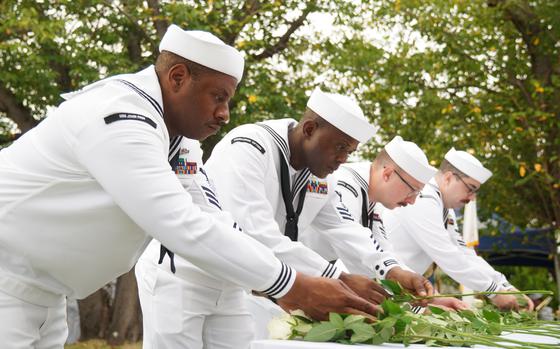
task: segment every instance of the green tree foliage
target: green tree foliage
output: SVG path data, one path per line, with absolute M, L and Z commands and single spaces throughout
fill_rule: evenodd
M 34 127 L 47 113 L 49 108 L 62 102 L 61 93 L 78 89 L 96 80 L 115 74 L 136 71 L 154 62 L 158 51 L 158 42 L 171 22 L 184 28 L 208 30 L 246 54 L 246 69 L 244 78 L 231 105 L 232 122 L 223 130 L 222 134 L 236 125 L 257 120 L 290 116 L 297 118 L 303 111 L 306 99 L 305 92 L 315 87 L 314 74 L 308 66 L 319 59 L 313 50 L 327 39 L 309 25 L 309 17 L 320 12 L 337 12 L 339 16 L 350 16 L 355 5 L 328 1 L 260 1 L 256 0 L 198 1 L 71 0 L 42 1 L 7 0 L 0 2 L 0 147 L 7 144 L 18 135 Z M 89 319 L 100 319 L 92 322 L 82 316 L 82 337 L 106 337 L 111 344 L 118 344 L 126 340 L 137 341 L 141 333 L 138 303 L 133 293 L 135 289 L 134 272 L 129 272 L 118 279 L 114 304 L 109 302 L 103 289 L 80 302 L 81 314 L 90 314 Z M 220 137 L 213 137 L 205 143 L 208 151 Z
M 366 113 L 380 128 L 379 135 L 362 150 L 367 157 L 396 134 L 419 143 L 436 165 L 451 146 L 472 152 L 494 171 L 494 175 L 481 192 L 480 206 L 485 213 L 496 212 L 517 225 L 552 226 L 560 230 L 560 2 L 556 0 L 393 0 L 387 1 L 353 0 L 261 1 L 257 0 L 171 1 L 147 0 L 65 0 L 47 1 L 5 0 L 0 3 L 0 146 L 36 125 L 49 108 L 61 102 L 60 93 L 76 89 L 108 75 L 138 70 L 154 61 L 159 40 L 170 22 L 186 28 L 208 30 L 245 53 L 247 59 L 245 76 L 231 105 L 232 120 L 222 134 L 238 124 L 271 118 L 298 117 L 304 108 L 308 93 L 319 84 L 333 91 L 355 94 Z M 206 141 L 207 156 L 218 136 Z
M 100 78 L 119 73 L 135 71 L 154 62 L 159 40 L 171 22 L 185 28 L 211 31 L 246 54 L 246 69 L 243 81 L 231 105 L 232 119 L 230 126 L 222 130 L 222 135 L 236 125 L 257 120 L 290 116 L 297 117 L 303 110 L 306 98 L 305 92 L 313 88 L 313 73 L 307 60 L 326 39 L 309 26 L 309 17 L 316 13 L 336 11 L 339 15 L 348 17 L 355 6 L 351 4 L 339 4 L 335 1 L 259 1 L 255 0 L 207 1 L 117 1 L 87 0 L 75 1 L 63 0 L 43 2 L 7 0 L 0 5 L 0 113 L 23 132 L 36 125 L 50 107 L 61 103 L 60 93 L 77 89 Z M 214 137 L 207 142 L 208 150 L 220 138 Z M 3 127 L 0 132 L 8 134 L 8 127 Z
M 451 146 L 468 150 L 482 158 L 495 174 L 482 193 L 482 207 L 488 212 L 497 212 L 519 225 L 557 225 L 560 220 L 560 161 L 559 157 L 560 79 L 559 44 L 560 2 L 550 0 L 442 0 L 426 2 L 417 0 L 372 1 L 187 1 L 183 2 L 145 1 L 47 1 L 6 0 L 0 6 L 0 141 L 8 141 L 15 125 L 24 133 L 46 114 L 47 107 L 61 103 L 60 93 L 73 90 L 109 75 L 138 70 L 154 61 L 159 39 L 170 22 L 187 28 L 209 30 L 244 52 L 247 58 L 246 74 L 232 105 L 232 121 L 224 132 L 241 123 L 288 116 L 297 117 L 303 109 L 308 91 L 321 83 L 333 90 L 355 94 L 368 114 L 380 127 L 379 137 L 366 150 L 372 151 L 396 134 L 418 142 L 437 163 Z M 328 13 L 333 26 L 309 26 L 310 16 Z M 208 142 L 207 150 L 220 138 L 215 137 Z
M 333 67 L 329 81 L 343 82 L 338 88 L 354 88 L 370 116 L 379 123 L 381 136 L 385 141 L 396 134 L 417 141 L 437 164 L 451 146 L 472 152 L 493 170 L 494 175 L 481 194 L 481 203 L 485 213 L 498 212 L 510 221 L 520 225 L 553 226 L 558 229 L 560 221 L 560 132 L 560 2 L 551 0 L 438 0 L 434 1 L 396 0 L 375 3 L 363 2 L 359 18 L 354 18 L 361 26 L 342 40 L 331 40 L 326 44 L 333 53 L 323 63 L 324 67 Z

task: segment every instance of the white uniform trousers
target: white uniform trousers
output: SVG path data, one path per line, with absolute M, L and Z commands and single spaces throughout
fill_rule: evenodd
M 66 316 L 66 298 L 61 296 L 60 304 L 48 307 L 29 303 L 7 294 L 0 291 L 0 336 L 1 348 L 6 349 L 62 349 L 66 340 L 68 334 L 68 330 Z
M 238 286 L 221 289 L 208 287 L 196 283 L 196 280 L 185 280 L 141 260 L 137 264 L 135 269 L 138 283 L 139 295 L 143 313 L 143 349 L 174 349 L 178 348 L 191 349 L 248 349 L 253 338 L 253 324 L 251 315 L 246 310 L 244 301 L 245 291 Z
M 266 298 L 258 296 L 246 295 L 246 305 L 253 318 L 255 331 L 255 340 L 260 340 L 269 339 L 268 325 L 273 318 L 281 317 L 285 312 L 282 308 Z

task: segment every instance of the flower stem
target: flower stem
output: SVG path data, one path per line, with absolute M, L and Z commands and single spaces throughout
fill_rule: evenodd
M 435 298 L 454 297 L 472 296 L 501 295 L 517 295 L 534 294 L 539 293 L 545 295 L 553 295 L 553 291 L 541 290 L 528 290 L 524 291 L 512 291 L 490 292 L 477 292 L 458 294 L 440 294 L 429 296 L 417 296 L 411 295 L 414 300 L 423 300 Z

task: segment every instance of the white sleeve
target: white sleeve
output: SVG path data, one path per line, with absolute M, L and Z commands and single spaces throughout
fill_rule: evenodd
M 456 281 L 476 291 L 495 291 L 500 287 L 495 280 L 495 275 L 490 275 L 487 270 L 480 268 L 477 255 L 465 254 L 452 239 L 444 226 L 443 217 L 443 209 L 434 198 L 428 197 L 418 199 L 415 204 L 399 209 L 398 219 L 403 228 L 410 232 L 410 236 L 422 249 L 444 272 Z
M 374 208 L 373 221 L 371 226 L 371 230 L 374 238 L 378 241 L 382 249 L 386 252 L 393 255 L 398 262 L 401 268 L 408 271 L 415 273 L 401 258 L 393 246 L 392 242 L 388 238 L 387 232 L 382 219 L 383 211 L 388 209 L 380 205 L 382 204 L 377 203 Z
M 264 154 L 252 145 L 242 142 L 230 143 L 223 140 L 215 149 L 205 166 L 211 179 L 215 183 L 218 194 L 223 202 L 224 208 L 231 211 L 233 215 L 241 224 L 245 232 L 273 250 L 276 256 L 282 261 L 299 271 L 312 276 L 322 276 L 336 278 L 340 275 L 341 270 L 327 261 L 318 254 L 301 243 L 292 241 L 285 235 L 275 219 L 275 212 L 267 196 L 267 185 L 265 179 L 268 163 L 266 156 L 273 156 L 269 154 Z M 256 134 L 246 135 L 260 144 L 264 143 Z M 278 182 L 270 185 L 280 185 Z M 270 152 L 269 148 L 264 152 Z
M 454 226 L 453 232 L 450 233 L 452 239 L 456 240 L 459 249 L 472 263 L 477 265 L 480 270 L 491 278 L 498 286 L 497 291 L 505 290 L 509 289 L 513 287 L 509 282 L 505 276 L 501 273 L 497 271 L 487 262 L 481 257 L 477 255 L 475 250 L 467 246 L 462 236 L 459 232 L 457 219 L 454 212 L 450 210 L 449 215 L 453 221 Z
M 338 193 L 330 194 L 329 201 L 314 220 L 312 224 L 317 232 L 327 239 L 337 255 L 351 272 L 365 275 L 373 277 L 385 278 L 388 272 L 396 266 L 400 266 L 393 254 L 383 250 L 378 241 L 374 238 L 372 233 L 369 228 L 364 227 L 356 221 L 342 201 Z
M 161 131 L 143 122 L 131 121 L 119 121 L 107 125 L 97 121 L 89 125 L 78 135 L 79 143 L 75 149 L 77 157 L 92 176 L 128 216 L 148 234 L 160 241 L 171 250 L 202 269 L 219 277 L 242 286 L 267 293 L 278 298 L 288 292 L 295 279 L 295 271 L 275 258 L 269 249 L 233 228 L 234 222 L 226 217 L 215 218 L 211 215 L 203 212 L 193 203 L 191 197 L 183 188 L 169 165 Z

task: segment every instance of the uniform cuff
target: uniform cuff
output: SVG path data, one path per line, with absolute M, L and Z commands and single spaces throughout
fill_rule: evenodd
M 500 291 L 505 290 L 511 290 L 516 288 L 506 280 L 507 281 L 502 282 L 500 286 Z
M 499 286 L 497 282 L 492 281 L 489 287 L 484 290 L 484 292 L 495 292 L 499 291 Z M 497 295 L 495 294 L 486 295 L 486 296 L 491 299 L 495 297 Z
M 323 271 L 320 276 L 323 277 L 335 279 L 338 279 L 342 272 L 346 270 L 346 268 L 343 263 L 339 260 L 337 260 L 333 263 L 328 263 L 324 270 Z
M 343 272 L 345 273 L 349 273 L 348 269 L 340 259 L 338 259 L 333 262 L 330 262 L 329 264 L 321 276 L 326 277 L 328 277 L 334 279 L 338 279 Z M 327 273 L 333 276 L 328 276 L 324 275 Z M 331 269 L 330 273 L 327 269 Z M 334 266 L 334 272 L 332 269 Z
M 376 274 L 378 278 L 382 280 L 385 279 L 388 274 L 390 270 L 396 267 L 400 267 L 400 266 L 397 260 L 390 258 L 392 259 L 387 259 L 382 261 L 375 265 L 374 269 Z
M 272 286 L 261 292 L 267 295 L 274 298 L 280 298 L 284 296 L 292 287 L 295 281 L 296 276 L 296 272 L 294 269 L 283 263 L 279 274 Z

